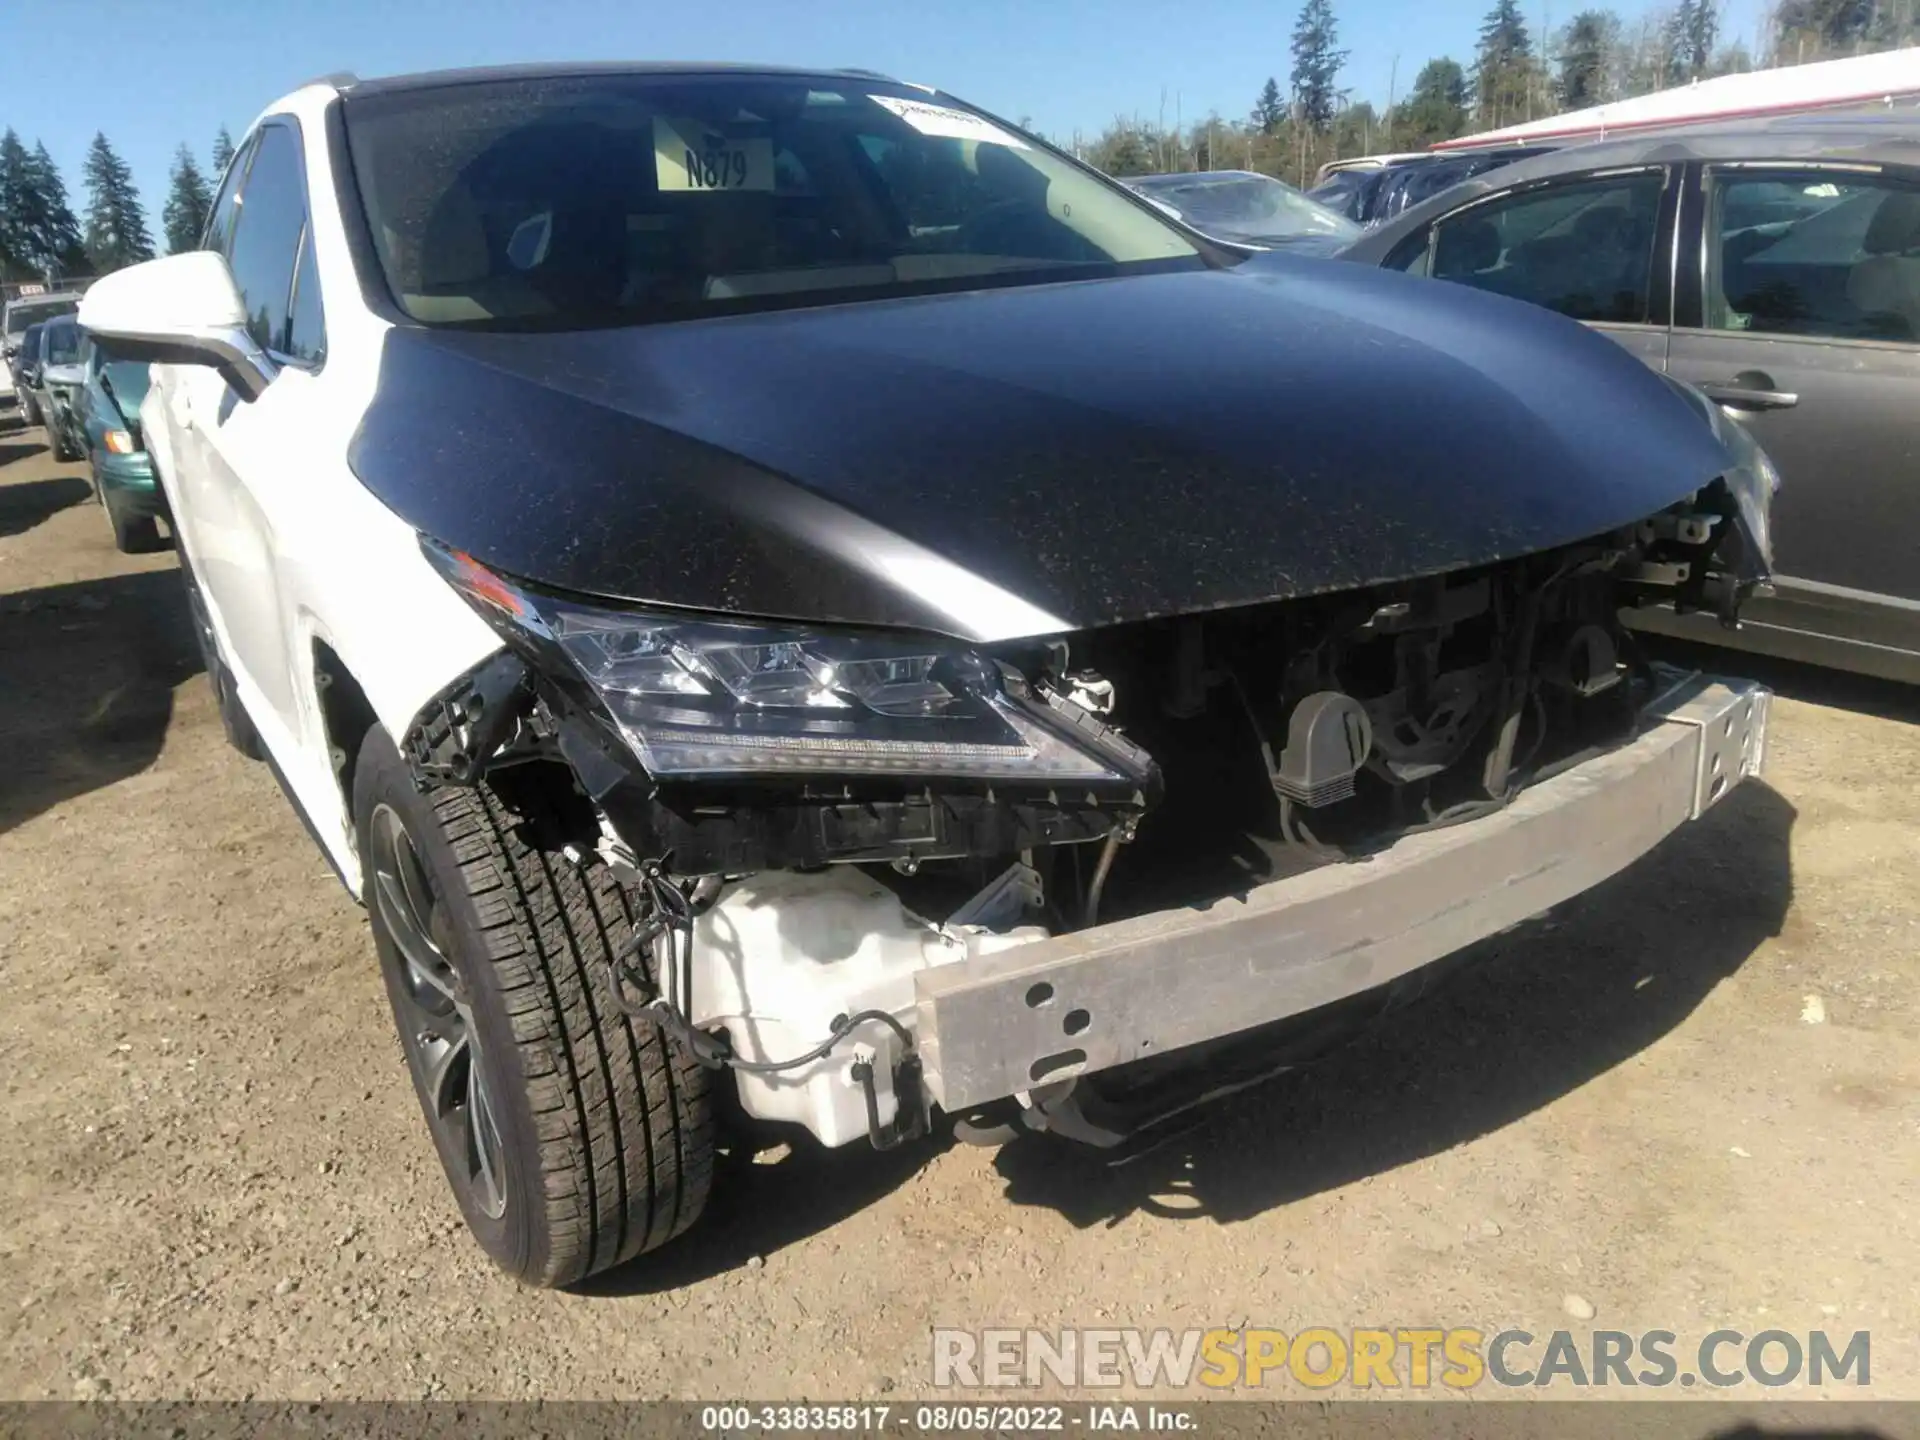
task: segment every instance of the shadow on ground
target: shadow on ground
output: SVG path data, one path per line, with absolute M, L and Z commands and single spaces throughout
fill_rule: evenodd
M 723 1157 L 707 1210 L 695 1229 L 663 1250 L 583 1282 L 576 1292 L 595 1297 L 667 1292 L 744 1266 L 755 1256 L 764 1257 L 825 1230 L 908 1182 L 945 1147 L 925 1142 L 879 1153 L 863 1143 L 830 1152 L 803 1135 L 777 1164 L 755 1164 L 744 1152 Z
M 169 569 L 0 595 L 0 780 L 0 834 L 70 798 L 119 781 L 148 767 L 159 753 L 171 715 L 174 686 L 202 669 L 179 574 Z M 32 485 L 0 490 L 4 498 Z
M 1793 893 L 1788 840 L 1796 812 L 1777 792 L 1751 782 L 1628 871 L 1524 928 L 1485 942 L 1423 1000 L 1389 1013 L 1363 1038 L 1309 1066 L 1215 1106 L 1197 1128 L 1125 1166 L 1108 1166 L 1101 1154 L 1037 1135 L 1002 1148 L 996 1160 L 1010 1202 L 1056 1209 L 1079 1226 L 1111 1224 L 1132 1213 L 1231 1222 L 1439 1153 L 1517 1120 L 1620 1064 L 1679 1025 L 1721 979 L 1733 973 L 1782 924 Z
M 23 533 L 35 527 L 59 511 L 88 500 L 92 492 L 86 479 L 76 476 L 61 476 L 0 487 L 0 537 Z M 0 466 L 20 456 L 8 452 L 22 448 L 0 444 Z M 44 447 L 36 446 L 25 447 L 25 453 L 33 453 Z

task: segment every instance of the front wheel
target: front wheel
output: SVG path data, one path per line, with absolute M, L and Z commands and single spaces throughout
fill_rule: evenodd
M 629 1018 L 613 1004 L 606 957 L 633 925 L 628 898 L 606 868 L 528 846 L 497 797 L 485 787 L 417 790 L 392 740 L 376 726 L 360 748 L 353 781 L 353 809 L 367 910 L 407 1065 L 437 1152 L 470 1230 L 490 1257 L 511 1275 L 536 1286 L 564 1286 L 666 1243 L 691 1225 L 705 1206 L 714 1167 L 715 1131 L 708 1073 L 652 1018 Z

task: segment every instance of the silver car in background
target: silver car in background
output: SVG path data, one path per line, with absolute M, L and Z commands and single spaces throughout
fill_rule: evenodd
M 1128 178 L 1122 182 L 1174 214 L 1186 224 L 1213 239 L 1261 249 L 1283 249 L 1291 252 L 1331 255 L 1360 237 L 1361 227 L 1277 179 L 1253 172 L 1232 170 L 1164 174 Z
M 1790 117 L 1689 127 L 1570 147 L 1473 177 L 1367 233 L 1340 258 L 1469 285 L 1554 310 L 1608 336 L 1655 369 L 1696 388 L 1741 422 L 1777 465 L 1783 482 L 1774 508 L 1775 578 L 1743 607 L 1738 631 L 1649 608 L 1635 617 L 1641 627 L 1920 684 L 1920 487 L 1913 476 L 1920 421 L 1913 399 L 1920 376 L 1920 126 L 1911 113 Z

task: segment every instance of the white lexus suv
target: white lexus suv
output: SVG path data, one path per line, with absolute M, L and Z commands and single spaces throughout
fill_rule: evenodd
M 451 1188 L 481 1245 L 526 1281 L 563 1285 L 669 1241 L 700 1215 L 720 1152 L 777 1125 L 889 1147 L 944 1125 L 971 1141 L 1127 1145 L 1208 1095 L 1283 1068 L 1420 984 L 1430 964 L 1625 867 L 1760 766 L 1767 692 L 1650 664 L 1618 617 L 1645 604 L 1736 615 L 1767 566 L 1771 467 L 1713 407 L 1559 316 L 1461 288 L 1219 244 L 1027 134 L 940 92 L 856 72 L 612 64 L 318 82 L 267 107 L 223 178 L 202 249 L 111 274 L 87 291 L 79 318 L 107 353 L 153 363 L 142 419 L 228 738 L 272 769 L 371 925 L 402 1048 Z

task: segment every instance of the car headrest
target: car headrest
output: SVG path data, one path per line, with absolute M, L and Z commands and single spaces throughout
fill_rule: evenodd
M 420 244 L 418 286 L 424 290 L 469 284 L 485 278 L 491 270 L 491 260 L 484 225 L 472 192 L 464 182 L 456 180 L 438 199 L 425 224 Z
M 1920 194 L 1904 192 L 1888 192 L 1867 227 L 1862 248 L 1869 254 L 1879 255 L 1902 254 L 1920 248 Z

